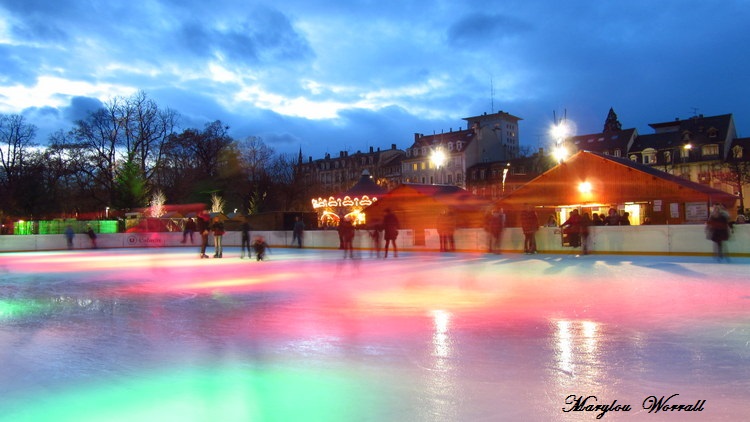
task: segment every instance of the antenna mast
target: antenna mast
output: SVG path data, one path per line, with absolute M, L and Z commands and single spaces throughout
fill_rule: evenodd
M 494 114 L 494 83 L 492 75 L 490 80 L 491 84 L 491 114 Z

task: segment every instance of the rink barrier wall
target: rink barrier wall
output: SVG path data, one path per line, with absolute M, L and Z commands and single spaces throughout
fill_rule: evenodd
M 594 254 L 703 255 L 713 254 L 713 242 L 707 240 L 703 225 L 640 225 L 642 226 L 591 227 L 589 239 L 589 251 Z M 182 233 L 174 232 L 149 233 L 114 233 L 97 235 L 98 248 L 192 247 L 198 249 L 201 237 L 194 233 L 193 242 L 182 243 Z M 0 235 L 0 252 L 63 250 L 67 249 L 65 235 Z M 488 250 L 489 241 L 487 233 L 481 229 L 458 229 L 455 234 L 456 252 L 482 252 Z M 541 227 L 536 235 L 537 247 L 541 253 L 570 254 L 580 253 L 580 248 L 563 247 L 559 228 Z M 436 229 L 426 229 L 424 235 L 424 245 L 415 245 L 414 230 L 400 230 L 397 242 L 400 251 L 439 251 L 439 238 Z M 307 248 L 338 249 L 339 241 L 337 232 L 333 230 L 311 230 L 304 233 L 303 246 Z M 726 244 L 728 253 L 733 256 L 750 256 L 750 225 L 735 225 L 734 232 Z M 520 228 L 507 228 L 502 233 L 501 248 L 502 252 L 523 252 L 524 237 Z M 292 231 L 258 231 L 251 233 L 253 237 L 259 235 L 264 236 L 271 248 L 292 247 Z M 367 231 L 357 231 L 354 240 L 354 249 L 373 249 L 373 244 Z M 225 248 L 239 247 L 241 243 L 241 232 L 230 231 L 225 234 L 223 240 Z M 75 234 L 74 249 L 89 249 L 92 243 L 85 234 Z M 213 236 L 209 236 L 209 247 L 213 248 Z

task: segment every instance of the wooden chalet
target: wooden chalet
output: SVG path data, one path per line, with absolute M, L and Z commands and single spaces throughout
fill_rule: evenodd
M 552 213 L 556 216 L 558 223 L 566 218 L 569 211 L 575 208 L 591 213 L 606 213 L 611 208 L 616 208 L 620 213 L 629 212 L 631 224 L 667 224 L 702 223 L 706 220 L 710 206 L 716 203 L 723 203 L 730 211 L 735 209 L 736 196 L 629 160 L 587 151 L 581 151 L 494 203 L 494 207 L 505 209 L 509 226 L 518 226 L 518 213 L 527 205 L 535 207 L 542 224 Z
M 451 185 L 402 184 L 365 209 L 368 225 L 382 221 L 386 209 L 390 209 L 396 214 L 402 229 L 410 229 L 414 230 L 415 245 L 423 245 L 425 239 L 424 230 L 436 228 L 438 215 L 445 211 L 451 212 L 456 218 L 457 228 L 474 228 L 483 227 L 485 215 L 492 205 L 491 201 L 484 200 L 459 187 Z

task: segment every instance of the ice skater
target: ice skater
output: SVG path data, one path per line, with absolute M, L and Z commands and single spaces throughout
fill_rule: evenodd
M 87 228 L 86 233 L 88 236 L 91 242 L 91 246 L 93 249 L 97 249 L 97 236 L 93 229 L 90 225 L 87 225 Z
M 74 241 L 75 233 L 73 228 L 71 225 L 67 225 L 65 231 L 65 235 L 68 249 L 71 250 L 74 248 Z
M 384 258 L 388 258 L 388 253 L 389 245 L 392 244 L 393 248 L 393 255 L 396 259 L 398 256 L 396 241 L 400 225 L 396 216 L 390 209 L 386 209 L 384 219 L 383 217 L 384 237 L 385 241 Z
M 209 257 L 206 253 L 207 245 L 208 247 L 209 229 L 209 225 L 208 216 L 202 215 L 198 217 L 197 225 L 197 229 L 201 236 L 201 240 L 200 259 L 209 258 Z
M 251 227 L 247 219 L 242 223 L 241 230 L 241 254 L 240 259 L 243 259 L 245 255 L 245 251 L 247 250 L 248 258 L 252 258 L 252 255 L 250 241 L 250 235 Z
M 733 228 L 727 211 L 722 204 L 715 204 L 706 223 L 706 237 L 714 243 L 714 256 L 717 261 L 728 260 L 724 244 L 729 238 L 731 229 Z
M 254 241 L 252 247 L 256 254 L 256 261 L 263 261 L 265 258 L 266 251 L 270 250 L 270 248 L 266 242 L 263 236 L 257 236 Z

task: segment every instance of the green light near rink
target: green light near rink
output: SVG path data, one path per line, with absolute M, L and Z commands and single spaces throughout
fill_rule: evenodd
M 37 234 L 41 235 L 60 234 L 64 234 L 66 228 L 70 225 L 73 229 L 75 233 L 84 233 L 88 226 L 92 227 L 96 233 L 118 233 L 118 220 L 96 220 L 90 221 L 68 220 L 55 220 L 25 221 L 22 220 L 14 223 L 14 235 L 28 235 Z

